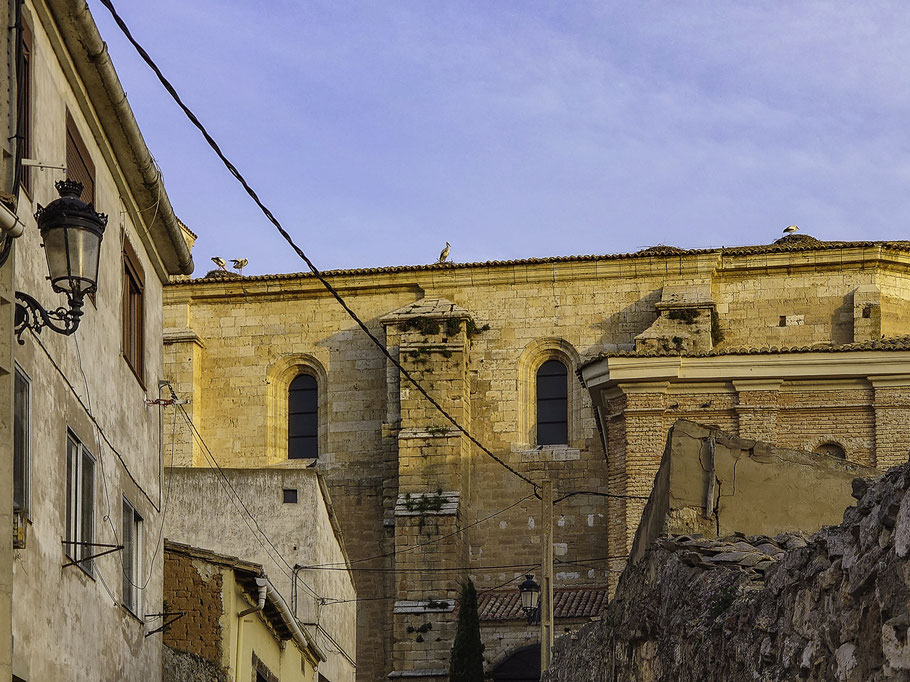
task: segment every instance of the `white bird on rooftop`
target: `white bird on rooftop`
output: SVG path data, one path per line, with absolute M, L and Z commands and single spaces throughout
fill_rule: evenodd
M 240 259 L 231 259 L 232 266 L 238 271 L 238 273 L 242 275 L 242 271 L 244 267 L 248 264 L 248 260 L 244 258 Z
M 224 259 L 219 257 L 212 257 L 211 260 L 222 270 L 226 270 L 226 263 Z
M 791 234 L 795 232 L 799 229 L 797 225 L 791 225 L 787 227 L 782 231 L 786 234 Z
M 441 263 L 445 262 L 448 257 L 450 250 L 450 244 L 446 240 L 445 245 L 440 254 L 438 262 Z

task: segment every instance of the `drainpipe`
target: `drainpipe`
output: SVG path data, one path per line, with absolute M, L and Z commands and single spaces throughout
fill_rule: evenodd
M 239 677 L 241 660 L 242 644 L 242 628 L 245 616 L 258 612 L 263 610 L 266 602 L 267 588 L 270 587 L 267 578 L 257 578 L 255 579 L 258 590 L 258 597 L 257 604 L 238 613 L 238 620 L 235 659 L 235 679 Z
M 323 662 L 327 660 L 326 656 L 316 644 L 315 640 L 307 635 L 299 626 L 297 620 L 293 615 L 284 599 L 271 584 L 267 582 L 266 588 L 269 596 L 275 606 L 281 614 L 285 623 L 290 631 L 294 640 L 300 648 L 305 648 L 309 647 L 316 655 Z
M 181 274 L 191 274 L 193 270 L 193 260 L 168 197 L 164 190 L 161 175 L 156 167 L 139 129 L 123 88 L 114 69 L 105 43 L 100 35 L 84 0 L 66 0 L 65 4 L 55 3 L 55 9 L 68 11 L 73 20 L 78 38 L 86 51 L 88 59 L 95 67 L 102 83 L 110 95 L 114 110 L 126 139 L 134 154 L 141 177 L 151 195 L 159 197 L 159 216 L 176 252 L 177 266 Z

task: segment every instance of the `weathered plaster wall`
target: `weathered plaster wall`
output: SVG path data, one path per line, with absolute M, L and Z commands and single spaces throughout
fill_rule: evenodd
M 851 682 L 907 678 L 910 673 L 910 646 L 906 637 L 910 613 L 910 565 L 910 465 L 904 464 L 870 483 L 858 478 L 854 491 L 858 502 L 845 511 L 841 525 L 823 528 L 807 541 L 797 536 L 729 538 L 729 542 L 674 538 L 652 547 L 639 564 L 630 565 L 602 619 L 571 636 L 557 639 L 554 661 L 545 679 L 563 682 L 597 682 L 611 680 L 666 681 L 763 679 L 784 680 L 798 679 Z
M 354 680 L 354 666 L 342 654 L 334 653 L 338 647 L 326 637 L 326 632 L 353 658 L 356 647 L 356 617 L 355 592 L 350 574 L 345 569 L 346 559 L 314 470 L 288 466 L 265 469 L 235 469 L 167 468 L 170 505 L 164 534 L 170 540 L 262 564 L 271 582 L 291 606 L 293 601 L 291 574 L 294 565 L 331 565 L 341 570 L 300 570 L 298 584 L 303 581 L 320 596 L 345 603 L 320 605 L 311 592 L 301 585 L 297 591 L 297 616 L 330 658 L 320 666 L 328 680 L 347 682 Z M 253 522 L 230 491 L 227 481 L 235 489 L 271 544 L 249 528 Z M 283 503 L 283 489 L 297 490 L 298 504 Z
M 707 537 L 724 537 L 739 532 L 749 535 L 776 535 L 782 532 L 813 531 L 821 526 L 837 523 L 852 500 L 851 482 L 858 476 L 875 476 L 875 469 L 828 456 L 780 448 L 764 442 L 737 438 L 718 429 L 680 420 L 669 431 L 661 464 L 634 540 L 630 560 L 638 561 L 659 536 L 693 534 Z

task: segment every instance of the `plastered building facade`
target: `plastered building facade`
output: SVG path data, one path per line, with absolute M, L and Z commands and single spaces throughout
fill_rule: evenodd
M 163 480 L 160 455 L 164 436 L 160 408 L 145 401 L 158 398 L 162 368 L 162 286 L 169 276 L 192 272 L 192 260 L 164 190 L 106 54 L 104 45 L 84 2 L 23 2 L 22 20 L 29 33 L 29 154 L 33 160 L 75 171 L 67 146 L 78 137 L 80 157 L 92 186 L 94 207 L 109 216 L 101 246 L 97 293 L 85 300 L 84 314 L 76 333 L 65 337 L 45 327 L 37 335 L 25 328 L 14 350 L 16 394 L 15 450 L 22 455 L 22 467 L 15 469 L 17 535 L 13 553 L 12 680 L 157 680 L 161 674 L 161 635 L 146 637 L 162 610 L 162 554 L 157 542 L 161 521 Z M 31 295 L 49 310 L 66 305 L 65 297 L 52 291 L 34 212 L 59 197 L 54 184 L 68 175 L 59 168 L 32 168 L 29 187 L 19 190 L 17 213 L 25 229 L 14 245 L 14 289 Z M 132 366 L 125 357 L 124 336 L 125 251 L 142 276 L 139 313 L 133 318 L 141 343 L 133 343 Z M 139 211 L 157 200 L 156 213 Z
M 556 592 L 581 594 L 556 620 L 559 634 L 608 593 L 625 561 L 644 501 L 587 494 L 647 495 L 661 457 L 668 427 L 679 417 L 717 424 L 739 437 L 760 437 L 797 448 L 827 448 L 861 464 L 884 467 L 906 456 L 910 440 L 897 426 L 908 415 L 904 385 L 910 370 L 904 335 L 910 333 L 910 245 L 903 243 L 836 243 L 790 237 L 772 245 L 685 251 L 663 246 L 633 254 L 328 272 L 331 283 L 429 395 L 496 457 L 530 481 L 552 477 L 557 497 L 554 544 Z M 228 466 L 257 468 L 312 465 L 327 477 L 352 566 L 359 599 L 358 680 L 444 678 L 454 630 L 454 599 L 462 577 L 471 576 L 482 595 L 511 599 L 520 576 L 541 564 L 540 504 L 528 483 L 479 450 L 408 382 L 311 275 L 276 275 L 238 278 L 212 277 L 168 285 L 165 294 L 165 352 L 167 371 L 213 452 Z M 301 373 L 315 378 L 318 389 L 318 458 L 288 461 L 288 389 Z M 489 670 L 537 640 L 537 630 L 509 609 L 491 608 L 483 629 Z M 565 442 L 539 444 L 539 370 L 553 359 L 565 366 Z M 178 466 L 205 466 L 199 446 L 186 437 L 177 447 Z M 692 362 L 702 374 L 686 373 Z

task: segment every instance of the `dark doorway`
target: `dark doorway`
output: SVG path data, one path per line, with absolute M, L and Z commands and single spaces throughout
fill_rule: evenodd
M 539 682 L 541 673 L 540 668 L 540 646 L 535 644 L 516 651 L 502 661 L 490 671 L 491 679 L 500 682 Z

